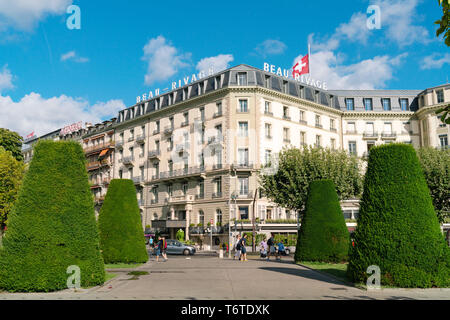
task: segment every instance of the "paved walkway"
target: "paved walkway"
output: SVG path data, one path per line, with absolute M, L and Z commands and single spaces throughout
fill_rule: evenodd
M 252 259 L 247 262 L 236 261 L 207 256 L 196 256 L 188 258 L 181 256 L 169 256 L 169 261 L 157 263 L 153 260 L 135 269 L 149 272 L 149 275 L 139 276 L 139 280 L 131 280 L 132 276 L 127 275 L 128 270 L 118 270 L 112 271 L 120 275 L 102 286 L 89 289 L 82 289 L 77 292 L 70 290 L 54 293 L 0 293 L 0 299 L 75 299 L 79 300 L 118 299 L 181 299 L 195 300 L 212 299 L 284 299 L 450 299 L 450 289 L 386 289 L 365 291 L 348 285 L 328 276 L 294 264 L 291 260 L 285 260 L 281 262 Z

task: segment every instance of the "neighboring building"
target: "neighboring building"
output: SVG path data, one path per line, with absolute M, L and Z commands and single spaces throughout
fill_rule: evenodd
M 83 136 L 85 151 L 91 162 L 97 163 L 99 153 L 108 156 L 109 165 L 99 166 L 91 174 L 92 179 L 127 178 L 135 182 L 143 226 L 149 225 L 172 238 L 180 227 L 185 230 L 186 237 L 207 245 L 211 242 L 204 230 L 212 222 L 215 244 L 228 242 L 228 223 L 233 232 L 252 230 L 251 218 L 257 218 L 257 232 L 297 233 L 297 213 L 277 206 L 265 198 L 258 183 L 258 171 L 285 146 L 315 145 L 327 148 L 343 149 L 360 157 L 366 156 L 372 146 L 384 143 L 397 142 L 411 143 L 414 147 L 429 146 L 446 148 L 448 144 L 449 128 L 438 121 L 435 111 L 450 102 L 450 84 L 424 90 L 321 90 L 245 65 L 239 65 L 142 102 L 120 111 L 117 118 L 99 125 Z M 358 212 L 358 200 L 343 201 L 342 206 L 351 230 Z M 105 184 L 101 187 L 93 186 L 99 197 L 105 194 Z

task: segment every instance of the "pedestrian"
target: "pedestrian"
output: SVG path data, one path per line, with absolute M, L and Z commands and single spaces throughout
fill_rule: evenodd
M 235 254 L 233 258 L 233 260 L 235 260 L 237 256 L 239 259 L 240 260 L 241 251 L 240 246 L 240 236 L 239 233 L 236 237 L 235 250 Z
M 281 256 L 284 252 L 285 254 L 285 249 L 284 244 L 280 241 L 277 245 L 277 250 L 276 259 L 280 261 L 281 261 Z
M 270 260 L 270 256 L 276 253 L 275 245 L 274 240 L 274 235 L 272 232 L 271 235 L 267 242 L 268 249 L 267 260 L 268 261 Z
M 241 240 L 241 261 L 248 261 L 247 259 L 246 250 L 246 246 L 245 248 L 247 238 L 247 234 L 244 234 L 244 235 Z
M 163 241 L 161 237 L 159 235 L 158 238 L 158 243 L 156 245 L 156 262 L 159 262 L 159 256 L 161 256 L 162 255 Z
M 267 251 L 268 247 L 266 241 L 266 237 L 264 237 L 262 241 L 261 241 L 259 245 L 260 245 L 260 258 L 266 258 L 267 256 Z
M 162 249 L 163 247 L 162 254 L 162 255 L 166 262 L 168 260 L 167 255 L 167 242 L 165 238 L 166 237 L 161 238 L 163 239 L 163 244 Z
M 150 236 L 149 239 L 148 243 L 149 247 L 149 259 L 151 260 L 153 248 L 154 246 L 154 241 L 152 236 Z

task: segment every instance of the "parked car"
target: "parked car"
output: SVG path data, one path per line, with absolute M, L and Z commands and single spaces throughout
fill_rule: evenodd
M 189 255 L 194 255 L 196 251 L 196 250 L 193 246 L 187 245 L 177 240 L 168 239 L 167 242 L 167 254 L 182 254 L 186 256 Z M 154 249 L 154 254 L 156 254 L 156 249 Z

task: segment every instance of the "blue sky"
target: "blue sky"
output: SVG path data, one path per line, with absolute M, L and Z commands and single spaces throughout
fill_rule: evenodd
M 171 81 L 198 71 L 201 65 L 214 64 L 218 69 L 243 63 L 262 68 L 265 61 L 286 68 L 291 68 L 295 60 L 307 53 L 308 38 L 312 46 L 311 68 L 313 77 L 327 81 L 329 89 L 379 89 L 423 89 L 445 83 L 450 72 L 450 54 L 442 39 L 436 39 L 434 21 L 440 18 L 441 12 L 436 1 L 422 0 L 401 0 L 291 1 L 198 1 L 187 3 L 183 1 L 157 2 L 150 1 L 50 0 L 22 0 L 23 7 L 8 0 L 0 0 L 0 127 L 7 127 L 26 134 L 32 131 L 43 133 L 80 120 L 93 122 L 114 116 L 118 110 L 134 103 L 138 95 L 153 89 L 168 87 Z M 378 4 L 381 10 L 381 29 L 370 30 L 366 27 L 367 7 L 371 4 Z M 81 30 L 68 30 L 66 8 L 71 4 L 79 5 L 81 12 Z

